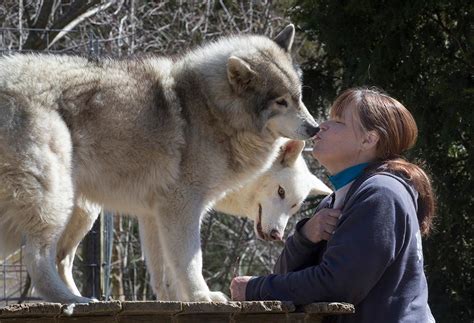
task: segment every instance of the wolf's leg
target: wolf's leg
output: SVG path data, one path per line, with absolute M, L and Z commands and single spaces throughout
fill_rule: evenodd
M 71 168 L 72 146 L 69 131 L 61 118 L 54 112 L 37 107 L 30 107 L 21 113 L 21 107 L 15 106 L 11 113 L 11 118 L 18 118 L 17 122 L 11 124 L 7 132 L 0 127 L 0 199 L 0 205 L 9 211 L 5 214 L 15 215 L 9 221 L 12 225 L 12 229 L 25 237 L 26 242 L 24 259 L 33 284 L 45 300 L 67 303 L 76 302 L 89 302 L 87 298 L 79 297 L 70 292 L 62 281 L 55 266 L 56 250 L 56 244 L 69 217 L 72 210 L 74 194 Z M 17 103 L 12 101 L 11 106 Z
M 176 296 L 171 288 L 172 280 L 172 273 L 167 270 L 163 253 L 162 246 L 160 230 L 155 218 L 150 216 L 142 216 L 138 218 L 139 222 L 139 228 L 142 251 L 143 251 L 148 271 L 150 274 L 150 283 L 158 300 L 175 300 Z
M 50 236 L 46 230 L 42 235 L 30 237 L 27 238 L 25 252 L 26 261 L 26 266 L 31 277 L 33 284 L 43 298 L 48 301 L 67 303 L 86 303 L 92 301 L 88 298 L 82 297 L 73 294 L 66 287 L 60 278 L 56 270 L 54 262 L 55 254 L 54 239 L 58 237 L 52 232 Z M 52 240 L 47 238 L 53 237 Z
M 177 279 L 175 275 L 174 276 L 174 272 L 165 262 L 163 266 L 162 291 L 163 295 L 165 295 L 167 301 L 175 301 L 179 300 L 179 298 L 176 291 L 177 289 Z M 164 256 L 163 259 L 165 259 Z
M 190 198 L 184 202 L 177 198 L 172 200 L 168 200 L 168 205 L 163 208 L 158 221 L 160 228 L 161 240 L 163 243 L 163 251 L 167 264 L 173 271 L 176 278 L 175 289 L 179 301 L 203 301 L 226 302 L 227 298 L 223 293 L 210 291 L 202 275 L 202 255 L 200 239 L 200 220 L 201 215 L 204 211 L 202 204 Z
M 77 296 L 81 296 L 81 295 L 74 281 L 72 273 L 74 257 L 78 246 L 88 232 L 92 227 L 100 212 L 100 207 L 88 201 L 81 197 L 82 198 L 77 199 L 71 216 L 58 242 L 56 260 L 59 274 L 61 278 L 66 284 L 69 289 Z
M 89 302 L 90 299 L 74 295 L 65 285 L 58 273 L 55 262 L 56 258 L 56 246 L 71 213 L 73 206 L 73 188 L 69 165 L 59 165 L 62 163 L 51 156 L 50 161 L 46 161 L 50 167 L 49 171 L 44 174 L 45 180 L 49 184 L 43 184 L 41 192 L 42 195 L 38 204 L 30 209 L 30 212 L 36 212 L 35 216 L 35 220 L 40 222 L 38 226 L 29 230 L 29 232 L 25 232 L 26 242 L 25 254 L 26 258 L 26 266 L 31 277 L 33 284 L 37 290 L 46 300 L 65 303 Z

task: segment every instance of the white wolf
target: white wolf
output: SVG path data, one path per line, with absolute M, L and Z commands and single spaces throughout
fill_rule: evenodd
M 326 195 L 333 191 L 308 170 L 302 154 L 305 145 L 304 141 L 294 140 L 289 140 L 281 146 L 279 155 L 270 168 L 257 178 L 240 189 L 226 195 L 223 199 L 216 202 L 214 209 L 221 212 L 242 217 L 247 217 L 254 221 L 254 229 L 257 237 L 264 240 L 282 240 L 285 228 L 290 216 L 296 213 L 300 208 L 307 196 Z
M 213 206 L 214 210 L 231 215 L 248 218 L 254 221 L 254 229 L 257 237 L 264 240 L 281 240 L 287 223 L 290 217 L 298 211 L 306 197 L 332 193 L 331 189 L 309 171 L 302 155 L 305 141 L 289 140 L 282 145 L 278 156 L 273 162 L 271 167 L 258 177 L 237 190 L 229 193 Z M 72 270 L 75 251 L 79 243 L 92 226 L 98 215 L 99 211 L 98 206 L 88 204 L 89 207 L 76 208 L 58 244 L 58 268 L 61 278 L 75 294 L 80 295 L 72 276 Z M 147 263 L 155 269 L 151 272 L 153 287 L 158 299 L 165 300 L 174 300 L 178 297 L 172 288 L 179 277 L 175 277 L 172 269 L 163 262 L 163 252 L 156 236 L 157 232 L 144 228 L 144 223 L 140 220 L 140 236 L 142 240 L 155 240 L 156 244 L 152 246 L 152 250 L 143 249 Z
M 210 291 L 202 275 L 202 257 L 200 245 L 200 217 L 228 192 L 243 186 L 270 167 L 278 152 L 278 144 L 281 137 L 303 140 L 313 137 L 319 129 L 301 100 L 301 82 L 290 55 L 295 29 L 290 24 L 273 40 L 263 36 L 239 36 L 223 39 L 185 54 L 175 60 L 162 57 L 148 57 L 132 60 L 105 60 L 91 62 L 79 57 L 44 55 L 14 55 L 0 59 L 0 217 L 1 247 L 7 249 L 24 237 L 26 266 L 39 293 L 47 300 L 66 303 L 90 301 L 73 293 L 61 279 L 55 267 L 56 244 L 74 209 L 90 201 L 108 209 L 136 215 L 146 236 L 154 238 L 142 240 L 144 250 L 151 250 L 158 242 L 162 247 L 164 261 L 180 279 L 175 285 L 176 298 L 183 301 L 226 301 L 225 294 Z M 149 263 L 150 272 L 157 270 Z

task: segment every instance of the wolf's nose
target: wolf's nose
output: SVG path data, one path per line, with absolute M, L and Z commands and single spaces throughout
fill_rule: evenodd
M 319 126 L 313 127 L 315 126 L 307 126 L 306 129 L 307 134 L 312 138 L 313 137 L 320 131 L 320 127 Z
M 279 231 L 275 229 L 273 229 L 270 234 L 271 240 L 282 240 L 282 239 L 281 235 Z

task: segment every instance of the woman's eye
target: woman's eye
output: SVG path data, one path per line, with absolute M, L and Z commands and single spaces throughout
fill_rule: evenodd
M 285 191 L 280 185 L 278 189 L 278 194 L 281 199 L 284 199 L 285 197 Z
M 283 105 L 281 106 L 287 107 L 288 105 L 287 101 L 284 99 L 280 99 L 275 102 L 279 105 Z

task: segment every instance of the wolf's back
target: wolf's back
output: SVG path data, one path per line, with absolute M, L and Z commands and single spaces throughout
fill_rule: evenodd
M 0 75 L 3 85 L 5 84 L 5 80 L 9 81 L 32 78 L 40 80 L 59 78 L 63 77 L 66 71 L 71 71 L 86 67 L 91 65 L 85 58 L 77 56 L 54 55 L 46 54 L 15 54 L 12 55 L 0 57 Z
M 52 55 L 24 54 L 17 54 L 0 58 L 0 91 L 8 95 L 16 95 L 20 94 L 27 98 L 30 96 L 42 96 L 57 97 L 66 88 L 72 87 L 76 84 L 82 84 L 90 82 L 95 73 L 90 73 L 94 67 L 87 60 L 81 57 Z

